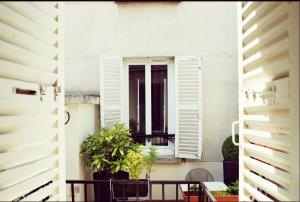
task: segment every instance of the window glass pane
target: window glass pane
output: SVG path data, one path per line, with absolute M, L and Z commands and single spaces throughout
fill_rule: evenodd
M 168 128 L 168 109 L 167 102 L 168 104 L 167 96 L 168 98 L 167 85 L 167 65 L 152 65 L 151 68 L 151 90 L 152 122 L 152 134 L 167 134 Z M 152 144 L 157 145 L 167 145 L 167 140 L 157 137 L 159 138 L 152 139 Z
M 129 110 L 130 128 L 133 135 L 144 135 L 145 133 L 145 66 L 143 65 L 130 65 L 129 68 Z M 135 140 L 141 143 L 144 143 L 144 139 L 139 139 L 141 140 Z

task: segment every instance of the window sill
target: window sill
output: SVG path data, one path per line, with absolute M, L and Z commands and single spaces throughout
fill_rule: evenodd
M 177 164 L 182 162 L 181 158 L 177 158 L 173 155 L 161 155 L 157 156 L 157 161 L 156 159 L 155 164 Z
M 169 142 L 169 145 L 167 146 L 154 146 L 156 149 L 156 153 L 157 159 L 155 162 L 155 164 L 168 164 L 181 163 L 181 158 L 176 158 L 175 155 L 175 148 L 173 143 Z M 144 154 L 148 154 L 150 147 L 151 146 L 148 146 L 144 147 Z

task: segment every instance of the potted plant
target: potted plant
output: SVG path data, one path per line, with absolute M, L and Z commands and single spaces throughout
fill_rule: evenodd
M 129 172 L 130 177 L 132 180 L 133 184 L 128 184 L 125 189 L 125 195 L 123 195 L 123 191 L 122 188 L 118 189 L 113 189 L 114 191 L 114 196 L 117 197 L 123 197 L 121 196 L 130 197 L 136 197 L 137 195 L 136 190 L 137 192 L 137 185 L 138 187 L 138 196 L 140 197 L 144 197 L 148 195 L 148 184 L 152 170 L 152 166 L 154 162 L 156 159 L 156 148 L 154 147 L 150 147 L 148 154 L 144 155 L 141 145 L 136 151 L 130 151 L 127 156 L 125 160 L 125 170 Z M 146 179 L 139 179 L 139 177 L 144 168 L 145 168 L 146 174 Z M 136 184 L 138 179 L 140 184 Z
M 125 196 L 128 197 L 133 197 L 137 196 L 142 197 L 147 196 L 148 192 L 148 182 L 146 179 L 142 180 L 138 179 L 144 167 L 144 155 L 142 150 L 142 146 L 136 151 L 130 151 L 127 156 L 125 160 L 125 168 L 129 173 L 130 179 L 132 180 L 132 184 L 130 184 L 126 185 L 125 192 Z M 118 197 L 123 196 L 122 190 L 118 190 L 118 193 L 114 193 L 116 194 L 114 195 Z M 137 180 L 141 181 L 145 181 L 143 183 L 139 184 L 137 184 L 138 182 Z M 136 193 L 137 189 L 137 185 L 138 186 L 138 193 Z
M 239 190 L 239 185 L 238 181 L 235 182 L 230 184 L 227 189 L 226 191 L 215 191 L 211 192 L 212 194 L 215 198 L 217 202 L 238 202 L 239 200 L 238 194 Z
M 130 152 L 138 151 L 139 145 L 133 142 L 131 137 L 130 132 L 124 125 L 125 124 L 115 123 L 110 129 L 106 128 L 103 128 L 97 133 L 89 135 L 86 140 L 82 143 L 81 148 L 81 155 L 85 157 L 87 165 L 90 168 L 94 171 L 93 176 L 94 180 L 124 179 L 129 179 L 129 174 L 125 168 L 126 164 L 125 163 L 127 156 Z M 109 201 L 110 196 L 109 183 L 95 184 L 94 187 L 95 201 L 105 202 Z
M 232 138 L 230 135 L 224 142 L 222 146 L 222 152 L 224 160 L 223 163 L 223 168 L 224 180 L 225 184 L 229 185 L 229 184 L 234 182 L 238 180 L 239 174 L 239 148 L 232 143 Z M 238 135 L 235 136 L 236 140 L 238 140 Z
M 197 184 L 193 184 L 192 186 L 191 184 L 190 191 L 191 192 L 185 191 L 183 193 L 184 202 L 188 202 L 188 198 L 190 195 L 190 202 L 198 202 L 199 200 L 198 201 L 199 192 L 199 188 Z

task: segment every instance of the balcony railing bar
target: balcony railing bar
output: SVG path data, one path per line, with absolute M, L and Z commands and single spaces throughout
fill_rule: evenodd
M 173 143 L 175 142 L 175 134 L 169 134 L 165 133 L 157 134 L 158 133 L 153 134 L 135 133 L 131 135 L 132 139 L 136 142 L 141 144 L 145 144 L 147 140 L 147 142 L 152 142 L 153 145 L 162 145 L 160 146 L 166 145 L 167 147 L 169 141 Z
M 74 185 L 75 184 L 71 183 L 71 189 L 72 201 L 75 201 L 74 190 Z
M 86 202 L 87 200 L 87 184 L 84 184 L 84 198 Z

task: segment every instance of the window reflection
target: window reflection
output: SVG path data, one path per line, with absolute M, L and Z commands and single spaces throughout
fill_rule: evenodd
M 151 95 L 152 117 L 152 134 L 167 134 L 168 128 L 168 109 L 167 102 L 168 104 L 167 96 L 168 98 L 167 85 L 167 65 L 152 65 L 151 68 Z M 152 144 L 155 145 L 167 145 L 168 141 L 161 138 L 153 138 L 152 140 Z
M 132 132 L 133 135 L 144 135 L 145 133 L 145 66 L 143 65 L 130 65 L 129 68 L 129 108 L 130 128 Z M 145 141 L 141 142 L 139 143 L 145 143 L 143 142 Z

